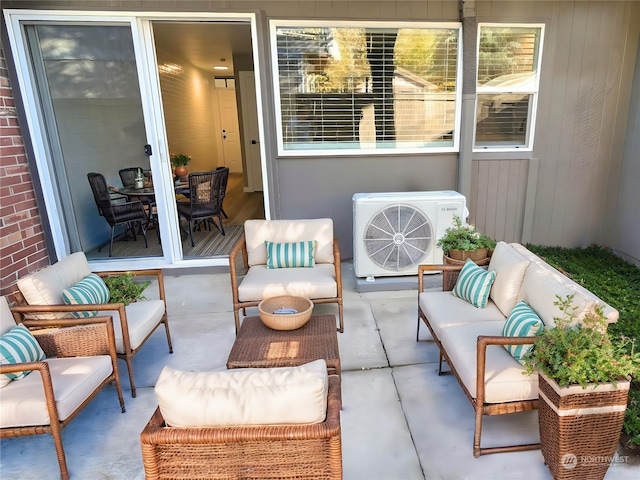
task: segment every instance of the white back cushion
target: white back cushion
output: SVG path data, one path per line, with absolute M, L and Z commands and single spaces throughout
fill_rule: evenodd
M 542 267 L 536 264 L 531 264 L 526 271 L 521 291 L 520 299 L 524 299 L 545 324 L 545 328 L 551 328 L 555 326 L 555 318 L 562 318 L 563 315 L 558 306 L 554 305 L 558 294 L 563 301 L 568 295 L 574 294 L 572 305 L 578 307 L 575 311 L 576 316 L 572 324 L 578 323 L 583 319 L 587 312 L 593 308 L 594 302 L 561 281 L 553 275 L 548 268 Z
M 315 263 L 333 263 L 333 242 L 334 236 L 332 219 L 328 218 L 320 219 L 276 220 L 247 220 L 244 225 L 244 230 L 247 248 L 249 266 L 267 264 L 267 252 L 265 240 L 278 243 L 284 243 L 314 240 L 317 242 L 315 256 Z
M 251 368 L 204 372 L 189 372 L 176 370 L 165 366 L 155 386 L 159 407 L 167 425 L 175 427 L 212 427 L 226 425 L 314 424 L 324 421 L 326 416 L 328 383 L 326 360 L 317 360 L 297 367 L 263 368 Z
M 517 303 L 525 273 L 530 262 L 505 242 L 499 241 L 495 248 L 487 270 L 496 272 L 496 276 L 490 292 L 490 297 L 503 314 L 507 317 Z
M 88 275 L 91 271 L 84 252 L 77 252 L 68 256 L 56 263 L 18 280 L 17 285 L 28 304 L 35 305 L 46 305 L 63 304 L 62 291 L 67 288 L 71 287 Z
M 5 296 L 0 296 L 0 335 L 3 335 L 16 326 L 14 318 L 9 308 L 8 302 Z

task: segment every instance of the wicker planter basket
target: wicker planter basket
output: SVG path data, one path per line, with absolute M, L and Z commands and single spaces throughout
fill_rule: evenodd
M 573 479 L 588 480 L 603 480 L 618 445 L 625 414 L 630 382 L 620 380 L 615 387 L 611 384 L 589 385 L 586 390 L 579 386 L 559 387 L 556 382 L 539 372 L 539 429 L 542 454 L 555 480 Z
M 467 250 L 457 250 L 453 249 L 448 251 L 448 255 L 451 259 L 458 260 L 463 262 L 470 258 L 473 262 L 483 260 L 487 258 L 489 253 L 487 248 L 481 248 L 476 250 L 471 251 Z
M 307 323 L 311 316 L 313 308 L 313 303 L 308 299 L 302 297 L 290 296 L 278 296 L 262 300 L 258 305 L 259 315 L 262 321 L 266 326 L 275 330 L 293 330 L 301 327 Z M 289 314 L 275 313 L 273 312 L 283 308 L 295 309 L 298 313 Z
M 457 280 L 460 271 L 443 271 L 443 288 L 445 291 L 449 291 L 453 289 Z M 446 255 L 443 255 L 443 263 L 446 265 L 456 265 L 463 266 L 467 259 L 456 259 Z M 482 266 L 488 265 L 490 261 L 490 257 L 487 256 L 485 248 L 485 256 L 481 258 L 476 260 L 472 259 L 477 265 Z M 472 252 L 464 252 L 467 253 L 474 253 Z

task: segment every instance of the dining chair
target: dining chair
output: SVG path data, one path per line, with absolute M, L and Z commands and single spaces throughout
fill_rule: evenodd
M 156 229 L 158 240 L 160 243 L 160 239 L 158 226 L 156 202 L 154 196 L 143 196 L 137 195 L 136 199 L 141 201 L 143 204 L 147 213 L 148 219 L 146 226 L 147 230 L 150 226 Z M 138 172 L 144 172 L 143 167 L 128 167 L 119 170 L 119 174 L 123 187 L 135 187 L 135 179 Z
M 101 173 L 87 173 L 87 175 L 99 213 L 109 223 L 110 227 L 109 257 L 112 257 L 115 226 L 122 225 L 126 236 L 127 231 L 131 231 L 134 240 L 137 240 L 134 225 L 138 224 L 140 233 L 143 235 L 145 242 L 145 248 L 148 248 L 146 233 L 146 224 L 149 220 L 141 201 L 133 201 L 122 203 L 114 203 L 105 178 Z M 100 251 L 102 247 L 97 250 Z
M 189 202 L 177 202 L 177 208 L 179 215 L 185 218 L 189 223 L 189 233 L 192 247 L 195 246 L 193 234 L 195 228 L 204 224 L 208 227 L 211 222 L 219 231 L 223 235 L 225 235 L 222 219 L 221 206 L 222 199 L 220 195 L 221 183 L 225 175 L 225 171 L 221 170 L 217 170 L 209 172 L 190 173 L 188 177 L 189 183 Z M 214 217 L 218 217 L 218 223 L 215 222 Z M 228 170 L 226 174 L 228 179 Z
M 220 202 L 220 208 L 221 212 L 225 219 L 229 218 L 225 211 L 224 212 L 223 203 L 226 193 L 229 176 L 230 171 L 228 167 L 220 166 L 215 171 L 222 171 L 221 185 L 219 195 L 221 199 Z

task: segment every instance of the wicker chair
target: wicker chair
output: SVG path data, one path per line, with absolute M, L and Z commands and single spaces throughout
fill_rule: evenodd
M 340 411 L 341 406 L 340 377 L 332 375 L 329 379 L 327 417 L 323 423 L 306 425 L 284 425 L 228 426 L 216 428 L 168 428 L 158 407 L 140 436 L 146 480 L 167 479 L 263 479 L 267 478 L 320 480 L 342 478 L 342 465 Z
M 98 173 L 88 173 L 87 177 L 91 187 L 98 210 L 99 214 L 104 217 L 110 226 L 109 258 L 112 256 L 115 227 L 121 225 L 125 227 L 125 232 L 130 231 L 135 241 L 136 238 L 134 224 L 138 224 L 140 233 L 144 236 L 145 247 L 148 247 L 146 232 L 146 228 L 149 218 L 146 213 L 142 202 L 137 201 L 122 203 L 113 203 L 109 188 L 103 175 Z M 97 250 L 100 251 L 102 247 Z
M 232 249 L 229 255 L 230 272 L 236 333 L 240 327 L 240 309 L 246 317 L 246 308 L 258 306 L 263 299 L 283 295 L 301 296 L 310 299 L 314 304 L 334 303 L 338 304 L 339 332 L 344 332 L 341 266 L 341 259 L 338 241 L 334 236 L 333 221 L 329 218 L 314 219 L 274 220 L 247 220 L 244 225 L 244 234 Z M 312 239 L 317 240 L 314 268 L 284 268 L 268 269 L 265 241 L 280 242 L 298 242 Z
M 185 218 L 189 223 L 189 231 L 192 248 L 195 246 L 193 232 L 199 225 L 204 223 L 208 228 L 211 223 L 219 230 L 222 235 L 225 235 L 221 212 L 222 198 L 220 195 L 223 178 L 228 179 L 228 169 L 226 170 L 218 170 L 210 172 L 189 173 L 189 202 L 177 202 L 177 208 L 179 215 Z M 213 220 L 213 216 L 218 218 L 218 224 Z
M 1 322 L 0 333 L 4 334 L 16 325 L 14 317 L 27 328 L 36 328 L 33 333 L 47 357 L 44 361 L 0 365 L 0 374 L 16 373 L 26 369 L 33 371 L 22 380 L 14 380 L 4 387 L 0 396 L 0 438 L 6 438 L 49 433 L 53 438 L 62 479 L 67 480 L 69 475 L 60 431 L 109 383 L 114 381 L 122 413 L 125 408 L 118 369 L 113 325 L 111 317 L 98 317 L 79 319 L 70 318 L 51 320 L 23 320 L 25 314 L 61 312 L 59 307 L 35 306 L 14 307 L 10 310 L 5 297 L 0 297 Z M 95 373 L 104 369 L 110 362 L 111 372 L 105 377 Z M 74 391 L 81 391 L 83 395 L 69 394 Z M 76 372 L 71 376 L 67 373 L 71 368 Z M 48 423 L 43 423 L 42 419 L 47 419 Z M 55 397 L 62 394 L 62 398 Z
M 133 372 L 133 358 L 160 325 L 164 324 L 169 353 L 173 352 L 165 300 L 164 276 L 161 269 L 138 270 L 129 272 L 119 271 L 108 271 L 96 273 L 101 277 L 105 277 L 129 273 L 136 277 L 153 277 L 154 285 L 149 289 L 156 289 L 157 298 L 139 301 L 126 306 L 122 303 L 111 303 L 84 305 L 64 305 L 61 291 L 71 287 L 92 272 L 84 252 L 75 252 L 54 264 L 19 279 L 17 283 L 19 290 L 16 295 L 20 304 L 45 305 L 51 308 L 60 308 L 66 312 L 98 311 L 102 315 L 110 315 L 114 319 L 117 355 L 125 361 L 127 365 L 132 397 L 136 397 L 136 389 Z

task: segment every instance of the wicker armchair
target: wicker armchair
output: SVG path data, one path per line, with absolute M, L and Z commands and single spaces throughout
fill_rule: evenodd
M 267 478 L 320 480 L 342 478 L 342 465 L 340 411 L 341 406 L 340 377 L 331 375 L 329 379 L 327 414 L 325 421 L 319 424 L 299 425 L 228 426 L 216 428 L 172 428 L 167 426 L 158 407 L 141 434 L 142 459 L 147 480 L 164 479 L 263 479 Z
M 301 296 L 310 300 L 315 304 L 336 303 L 338 307 L 339 326 L 337 331 L 344 332 L 341 262 L 341 258 L 338 240 L 334 237 L 333 222 L 330 218 L 315 219 L 273 220 L 247 220 L 244 225 L 244 233 L 232 249 L 229 255 L 230 273 L 236 334 L 240 327 L 240 309 L 246 317 L 246 307 L 256 307 L 263 299 L 283 295 Z M 281 242 L 298 242 L 312 239 L 317 240 L 314 268 L 267 268 L 267 250 L 264 241 Z
M 164 326 L 169 352 L 173 352 L 165 300 L 164 276 L 161 269 L 154 269 L 131 271 L 112 271 L 98 272 L 97 275 L 104 277 L 129 273 L 135 277 L 154 277 L 153 285 L 149 288 L 157 292 L 157 299 L 142 300 L 126 306 L 122 303 L 111 303 L 84 305 L 64 305 L 62 291 L 73 286 L 92 272 L 84 252 L 75 252 L 54 264 L 19 279 L 17 283 L 19 290 L 16 295 L 21 304 L 48 306 L 50 312 L 73 312 L 98 311 L 100 315 L 110 315 L 114 320 L 117 356 L 126 361 L 132 397 L 136 397 L 136 388 L 133 371 L 133 358 L 160 325 Z M 58 313 L 58 318 L 65 315 Z
M 14 317 L 27 328 L 36 328 L 32 332 L 48 358 L 43 361 L 0 365 L 0 375 L 29 370 L 33 371 L 22 380 L 15 380 L 3 387 L 0 397 L 0 438 L 6 438 L 49 433 L 53 438 L 62 479 L 67 480 L 69 475 L 60 431 L 109 383 L 115 382 L 121 411 L 126 412 L 118 369 L 113 325 L 111 317 L 98 317 L 79 319 L 23 320 L 24 315 L 39 312 L 50 312 L 46 306 L 33 306 L 15 307 L 9 311 L 5 297 L 0 297 L 2 320 L 1 334 L 16 326 Z M 73 368 L 76 374 L 69 376 L 67 372 Z M 107 371 L 110 363 L 110 374 L 98 373 Z

